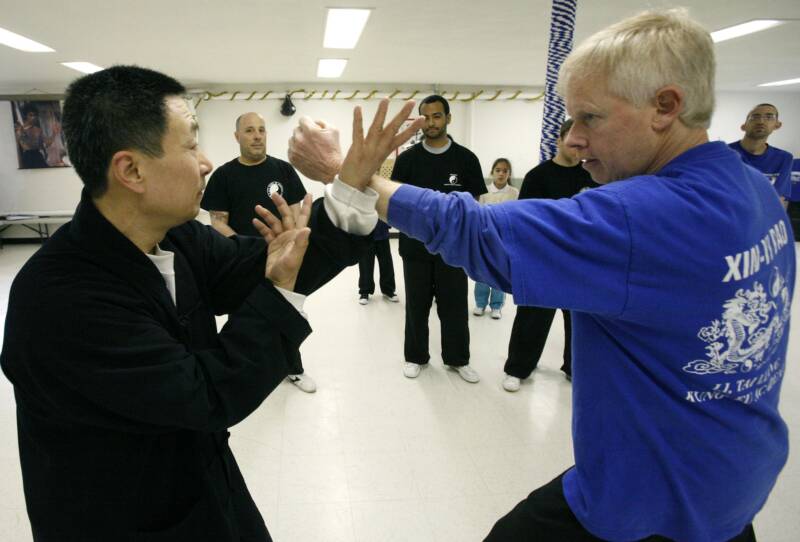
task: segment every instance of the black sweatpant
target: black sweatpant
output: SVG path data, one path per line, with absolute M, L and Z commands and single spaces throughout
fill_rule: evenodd
M 304 373 L 304 369 L 302 363 L 301 355 L 299 349 L 295 349 L 287 352 L 287 362 L 289 366 L 289 375 L 298 375 Z
M 395 277 L 389 239 L 374 241 L 359 261 L 359 295 L 371 295 L 375 293 L 374 270 L 374 261 L 377 256 L 379 268 L 379 282 L 381 293 L 388 295 L 394 295 L 396 291 Z
M 469 361 L 469 339 L 467 296 L 467 277 L 462 269 L 446 265 L 438 254 L 427 259 L 418 259 L 403 258 L 403 266 L 406 301 L 405 336 L 404 351 L 406 361 L 423 365 L 430 360 L 428 319 L 434 295 L 437 302 L 437 312 L 441 325 L 442 358 L 445 364 L 454 367 L 467 365 Z
M 536 367 L 543 352 L 556 309 L 528 306 L 518 306 L 512 329 L 508 350 L 508 356 L 504 369 L 506 374 L 522 379 L 529 377 Z M 562 310 L 564 322 L 565 342 L 564 346 L 562 370 L 571 377 L 571 319 L 569 311 Z
M 579 522 L 569 507 L 563 493 L 562 481 L 563 473 L 556 478 L 533 492 L 496 523 L 483 542 L 603 542 L 589 532 Z M 741 533 L 728 542 L 755 542 L 756 540 L 752 525 L 748 525 Z M 640 542 L 669 542 L 669 539 L 656 535 L 645 538 Z

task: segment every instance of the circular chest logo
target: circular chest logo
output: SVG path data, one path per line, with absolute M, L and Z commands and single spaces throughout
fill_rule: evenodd
M 283 185 L 277 181 L 273 181 L 268 184 L 267 189 L 267 197 L 271 199 L 272 194 L 276 194 L 283 196 L 284 192 Z
M 454 173 L 450 173 L 452 174 L 449 174 L 448 183 L 452 185 L 458 184 L 458 175 Z

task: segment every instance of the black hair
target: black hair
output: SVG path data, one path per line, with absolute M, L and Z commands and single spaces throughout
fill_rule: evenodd
M 135 66 L 115 66 L 80 78 L 71 83 L 67 90 L 63 110 L 63 128 L 71 162 L 92 197 L 98 197 L 105 193 L 108 187 L 107 174 L 111 159 L 116 152 L 128 149 L 137 150 L 153 157 L 163 156 L 162 139 L 167 130 L 167 117 L 165 97 L 185 95 L 185 87 L 171 77 L 155 71 Z
M 30 103 L 23 106 L 20 111 L 23 118 L 24 119 L 26 118 L 29 113 L 33 113 L 37 115 L 38 117 L 39 113 L 37 105 L 31 104 Z
M 437 102 L 442 103 L 445 115 L 450 115 L 450 107 L 448 101 L 443 97 L 439 95 L 434 94 L 426 97 L 419 103 L 418 111 L 421 115 L 421 109 L 423 105 L 429 104 Z
M 574 123 L 573 119 L 569 118 L 568 118 L 561 124 L 559 132 L 559 137 L 563 140 L 565 136 L 569 131 Z
M 490 173 L 493 172 L 498 163 L 503 162 L 507 164 L 509 171 L 509 178 L 511 177 L 512 169 L 512 167 L 510 161 L 506 158 L 502 157 L 498 158 L 494 161 L 490 170 Z

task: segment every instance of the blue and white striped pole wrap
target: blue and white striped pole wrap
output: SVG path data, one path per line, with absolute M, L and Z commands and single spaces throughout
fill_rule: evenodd
M 556 142 L 559 135 L 559 130 L 565 115 L 565 109 L 563 100 L 556 92 L 559 71 L 562 64 L 573 48 L 573 35 L 575 23 L 577 0 L 553 0 L 547 66 L 544 107 L 540 149 L 540 161 L 550 160 L 557 153 Z

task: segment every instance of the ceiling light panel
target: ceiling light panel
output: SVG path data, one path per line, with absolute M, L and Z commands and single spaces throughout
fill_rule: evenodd
M 791 79 L 760 84 L 757 86 L 761 87 L 784 86 L 789 85 L 800 84 L 800 78 L 794 78 L 796 79 Z
M 0 28 L 0 44 L 2 44 L 25 52 L 44 53 L 55 52 L 52 48 L 10 31 L 2 28 Z
M 79 61 L 74 62 L 62 62 L 61 64 L 64 66 L 80 72 L 88 74 L 103 70 L 104 68 L 87 62 Z
M 371 9 L 345 9 L 329 8 L 328 11 L 323 46 L 325 48 L 351 49 L 355 48 L 366 23 L 370 15 Z
M 341 76 L 347 64 L 347 59 L 320 59 L 318 64 L 317 77 L 324 78 L 337 78 Z
M 725 28 L 711 33 L 712 40 L 716 43 L 740 37 L 765 30 L 784 24 L 787 21 L 768 19 L 756 19 L 741 24 Z

